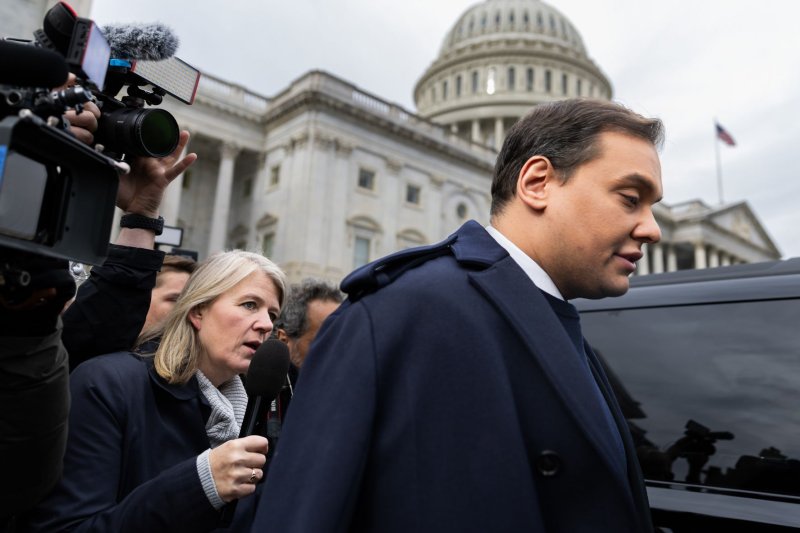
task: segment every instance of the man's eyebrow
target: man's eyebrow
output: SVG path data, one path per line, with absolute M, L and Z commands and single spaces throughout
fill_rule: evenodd
M 637 173 L 626 175 L 618 179 L 619 185 L 635 186 L 646 190 L 652 195 L 656 195 L 656 189 L 651 180 L 642 175 Z M 664 197 L 658 196 L 653 203 L 659 203 Z

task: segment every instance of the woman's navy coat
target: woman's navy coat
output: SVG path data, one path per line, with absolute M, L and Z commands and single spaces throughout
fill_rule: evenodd
M 196 457 L 210 446 L 204 424 L 211 411 L 194 378 L 184 385 L 168 385 L 154 370 L 152 358 L 120 352 L 94 358 L 80 365 L 71 375 L 72 402 L 63 478 L 55 490 L 34 512 L 28 525 L 34 530 L 49 531 L 146 532 L 188 532 L 211 531 L 219 525 L 220 513 L 214 510 L 204 493 L 196 468 Z M 234 524 L 252 514 L 253 496 L 239 502 Z

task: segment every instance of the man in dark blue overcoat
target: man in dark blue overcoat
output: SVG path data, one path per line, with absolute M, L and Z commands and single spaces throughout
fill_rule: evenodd
M 374 533 L 642 532 L 652 530 L 646 494 L 627 427 L 600 364 L 582 337 L 578 313 L 568 300 L 623 295 L 645 244 L 657 242 L 661 236 L 651 208 L 663 196 L 658 151 L 663 135 L 661 121 L 640 116 L 617 104 L 595 100 L 568 100 L 538 106 L 510 130 L 497 160 L 492 186 L 491 224 L 486 228 L 471 220 L 441 244 L 399 252 L 355 271 L 341 284 L 349 299 L 323 326 L 307 358 L 252 530 L 279 533 L 369 532 Z

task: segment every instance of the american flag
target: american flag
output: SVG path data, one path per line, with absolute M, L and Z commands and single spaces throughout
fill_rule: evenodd
M 716 123 L 716 129 L 717 137 L 723 142 L 729 146 L 735 146 L 736 144 L 733 138 L 728 131 L 723 128 L 719 123 Z

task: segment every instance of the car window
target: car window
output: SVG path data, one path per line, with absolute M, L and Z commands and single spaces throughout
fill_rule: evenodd
M 582 317 L 584 334 L 606 365 L 636 442 L 638 455 L 646 478 L 756 491 L 800 495 L 800 299 L 587 312 Z

